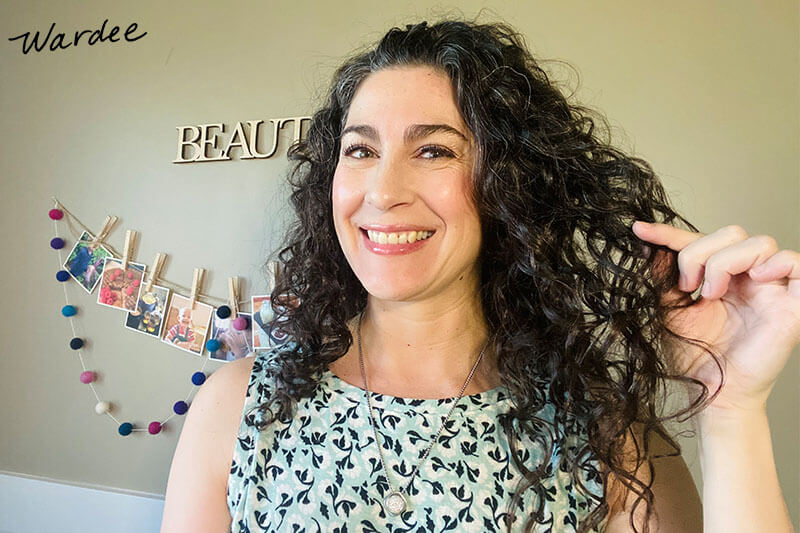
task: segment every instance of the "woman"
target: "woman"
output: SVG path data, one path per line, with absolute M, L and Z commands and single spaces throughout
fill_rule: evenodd
M 214 374 L 195 399 L 175 453 L 167 494 L 162 531 L 695 531 L 792 530 L 774 467 L 765 408 L 768 393 L 800 337 L 800 257 L 765 236 L 751 237 L 734 225 L 703 236 L 669 207 L 662 188 L 646 163 L 620 153 L 600 140 L 586 111 L 566 103 L 509 27 L 444 21 L 391 30 L 374 49 L 351 59 L 337 71 L 326 105 L 314 115 L 306 140 L 294 147 L 293 202 L 298 216 L 280 256 L 284 269 L 271 298 L 292 339 L 285 347 L 228 365 Z M 705 483 L 703 508 L 676 444 L 662 428 L 665 418 L 696 413 Z M 692 402 L 679 413 L 664 413 L 659 399 L 669 382 L 684 384 Z M 692 231 L 669 225 L 678 219 Z

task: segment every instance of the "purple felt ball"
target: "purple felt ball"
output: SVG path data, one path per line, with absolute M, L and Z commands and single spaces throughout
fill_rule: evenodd
M 148 432 L 152 435 L 154 435 L 160 433 L 162 429 L 162 426 L 160 422 L 154 421 L 149 424 L 148 428 Z
M 81 383 L 86 384 L 93 383 L 91 382 L 95 381 L 96 376 L 94 372 L 90 371 L 85 371 L 80 374 L 80 379 Z
M 187 412 L 189 407 L 187 403 L 186 402 L 181 400 L 181 401 L 176 402 L 173 407 L 174 412 L 179 415 L 183 415 Z
M 61 249 L 65 246 L 65 241 L 62 239 L 58 237 L 54 238 L 50 241 L 50 246 L 54 249 Z
M 59 220 L 63 218 L 63 211 L 59 209 L 51 209 L 49 212 L 49 217 L 53 220 Z
M 248 329 L 248 321 L 246 317 L 242 316 L 238 316 L 233 322 L 233 327 L 238 331 L 242 331 Z

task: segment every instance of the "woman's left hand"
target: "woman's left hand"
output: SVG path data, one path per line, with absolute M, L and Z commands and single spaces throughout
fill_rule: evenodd
M 671 329 L 684 336 L 704 341 L 724 359 L 725 383 L 709 409 L 744 411 L 763 407 L 780 371 L 784 368 L 794 347 L 800 342 L 800 253 L 792 250 L 779 250 L 775 239 L 767 235 L 750 236 L 740 226 L 727 226 L 707 235 L 691 232 L 663 224 L 636 222 L 633 226 L 634 233 L 645 242 L 665 246 L 678 252 L 679 284 L 663 296 L 665 302 L 672 301 L 683 292 L 693 292 L 702 284 L 701 299 L 689 306 L 671 311 L 667 319 Z M 706 351 L 687 345 L 674 354 L 676 368 L 683 374 L 703 382 L 713 394 L 719 384 L 721 373 Z

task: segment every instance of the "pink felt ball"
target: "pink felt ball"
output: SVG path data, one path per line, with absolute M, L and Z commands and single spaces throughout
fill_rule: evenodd
M 95 373 L 91 371 L 85 371 L 80 374 L 80 379 L 81 383 L 86 384 L 88 384 L 94 381 L 96 377 Z
M 49 212 L 49 217 L 53 220 L 59 220 L 63 218 L 63 211 L 59 209 L 51 209 Z
M 154 421 L 149 424 L 148 428 L 148 432 L 152 435 L 158 434 L 162 429 L 162 425 L 158 422 Z
M 233 322 L 233 326 L 237 331 L 241 331 L 246 329 L 248 325 L 248 322 L 246 318 L 242 316 L 238 316 Z

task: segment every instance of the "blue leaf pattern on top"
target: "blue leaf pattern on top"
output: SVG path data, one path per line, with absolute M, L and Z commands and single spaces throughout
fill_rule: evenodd
M 510 408 L 510 399 L 501 388 L 465 397 L 454 411 L 440 439 L 407 492 L 409 509 L 400 516 L 392 516 L 383 510 L 383 499 L 389 492 L 370 425 L 363 391 L 327 371 L 313 397 L 299 401 L 292 421 L 275 422 L 260 432 L 250 425 L 257 415 L 252 409 L 269 398 L 272 388 L 269 369 L 277 365 L 281 347 L 257 354 L 248 386 L 244 412 L 228 481 L 228 504 L 232 519 L 231 532 L 242 533 L 261 531 L 330 531 L 383 532 L 504 531 L 508 504 L 521 476 L 514 465 L 505 435 L 497 419 Z M 373 404 L 386 460 L 394 485 L 403 487 L 455 399 L 429 400 L 409 399 L 373 394 Z M 560 468 L 560 448 L 555 448 L 542 483 L 545 497 L 543 523 L 531 531 L 555 533 L 574 531 L 594 505 L 588 497 L 575 489 L 569 474 Z M 523 459 L 530 467 L 539 463 L 543 452 L 533 439 L 519 439 Z M 524 495 L 512 531 L 522 531 L 524 513 L 536 508 L 535 490 L 528 490 Z M 596 495 L 602 495 L 601 479 L 596 476 L 581 480 Z M 552 405 L 538 416 L 552 416 Z

